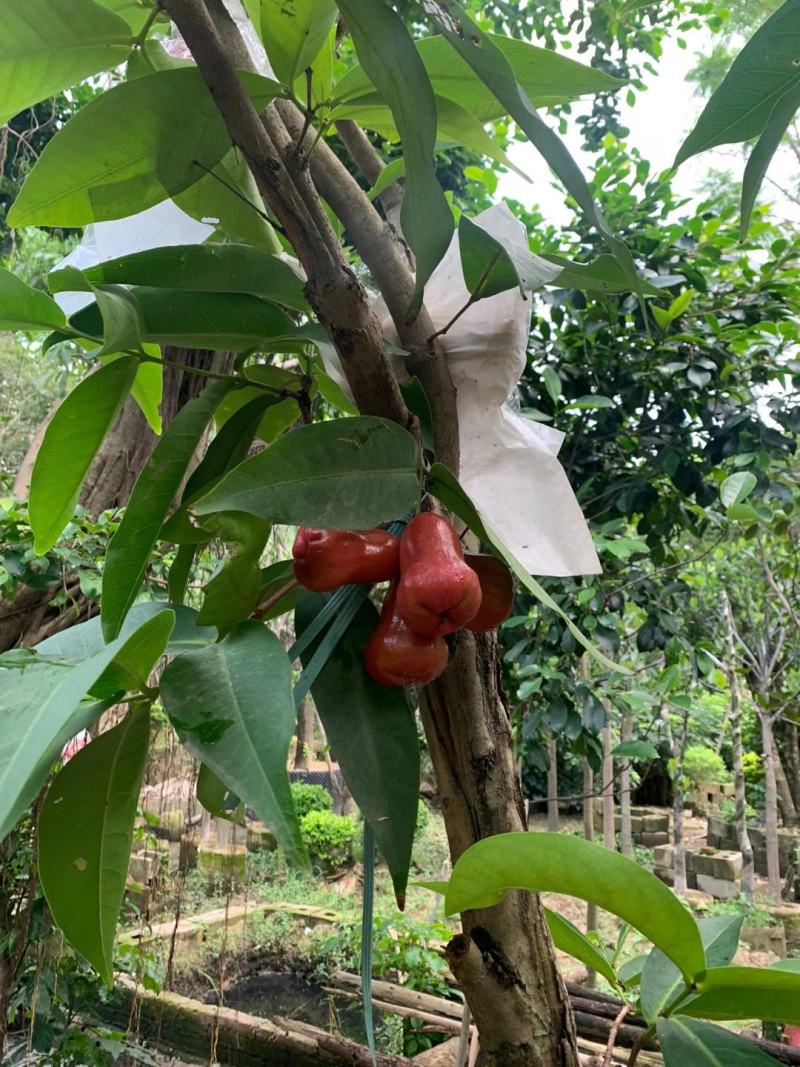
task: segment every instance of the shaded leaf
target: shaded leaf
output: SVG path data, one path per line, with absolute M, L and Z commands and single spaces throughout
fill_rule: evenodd
M 224 631 L 249 617 L 259 602 L 262 585 L 260 558 L 271 530 L 271 525 L 264 520 L 239 512 L 223 512 L 206 518 L 205 525 L 213 534 L 226 542 L 229 553 L 222 567 L 204 587 L 204 600 L 198 616 L 199 625 L 212 624 Z
M 746 1067 L 774 1067 L 776 1061 L 751 1043 L 728 1030 L 678 1014 L 670 1019 L 662 1018 L 658 1020 L 658 1036 L 665 1067 Z
M 555 947 L 583 963 L 590 969 L 602 975 L 612 986 L 617 985 L 617 977 L 612 966 L 606 956 L 569 920 L 548 908 L 544 908 L 545 917 Z
M 728 1020 L 756 1018 L 768 1021 L 800 1024 L 800 973 L 788 970 L 737 966 L 710 967 L 698 986 L 698 995 L 680 1006 L 681 1014 L 720 1020 Z
M 800 77 L 797 82 L 776 102 L 763 131 L 752 151 L 745 168 L 742 187 L 741 210 L 741 238 L 745 237 L 749 228 L 750 220 L 755 201 L 770 163 L 800 105 Z
M 263 42 L 269 61 L 276 76 L 283 85 L 292 88 L 297 77 L 314 62 L 327 40 L 329 32 L 335 22 L 337 10 L 334 0 L 244 0 L 245 7 Z
M 658 751 L 650 742 L 643 740 L 632 740 L 622 742 L 613 749 L 612 755 L 622 758 L 639 759 L 658 759 Z
M 236 795 L 230 791 L 226 785 L 210 767 L 205 764 L 201 763 L 198 774 L 196 789 L 197 800 L 210 814 L 218 818 L 226 819 L 237 824 L 244 825 L 244 806 Z
M 50 788 L 40 816 L 38 828 L 38 865 L 42 886 L 53 917 L 72 947 L 89 961 L 110 987 L 113 981 L 113 955 L 114 937 L 125 890 L 138 799 L 147 757 L 150 723 L 149 710 L 132 711 L 119 725 L 103 733 L 75 755 L 57 775 Z
M 558 268 L 544 259 L 531 253 L 524 244 L 502 243 L 463 213 L 459 221 L 458 236 L 462 269 L 467 289 L 473 299 L 489 297 L 513 288 L 518 288 L 523 292 L 532 290 L 554 280 L 559 272 Z
M 15 330 L 48 329 L 63 327 L 67 322 L 62 310 L 50 296 L 29 286 L 11 272 L 0 266 L 0 329 L 11 331 Z

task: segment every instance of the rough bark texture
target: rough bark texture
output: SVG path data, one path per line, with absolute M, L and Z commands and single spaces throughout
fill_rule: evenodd
M 612 728 L 610 723 L 604 727 L 602 735 L 603 751 L 603 766 L 602 770 L 603 778 L 602 804 L 603 824 L 603 843 L 605 848 L 616 851 L 614 791 L 614 762 L 612 754 L 613 745 Z
M 779 805 L 784 824 L 790 827 L 795 825 L 797 821 L 797 812 L 791 787 L 785 770 L 784 763 L 776 743 L 775 732 L 773 727 L 773 735 L 776 783 Z
M 761 728 L 765 778 L 765 829 L 767 860 L 768 894 L 775 901 L 780 900 L 781 892 L 778 834 L 778 796 L 775 769 L 775 751 L 772 718 L 766 711 L 758 710 Z
M 447 960 L 464 990 L 480 1034 L 483 1063 L 496 1067 L 572 1067 L 576 1062 L 574 1030 L 565 989 L 558 973 L 539 899 L 532 893 L 512 892 L 496 907 L 463 914 L 463 932 L 448 945 Z M 472 843 L 493 834 L 525 830 L 524 806 L 513 757 L 509 714 L 499 682 L 496 643 L 493 635 L 475 635 L 463 630 L 451 638 L 451 665 L 442 677 L 424 690 L 420 709 L 437 778 L 453 864 Z
M 631 782 L 630 763 L 629 759 L 622 759 L 620 765 L 620 785 L 621 851 L 623 855 L 629 858 L 633 858 L 633 841 L 631 817 Z M 631 715 L 625 713 L 622 718 L 620 738 L 622 742 L 631 740 L 633 736 L 633 720 Z
M 547 830 L 556 833 L 560 827 L 558 796 L 558 757 L 557 742 L 555 737 L 551 737 L 548 741 L 548 764 L 547 787 Z
M 315 713 L 311 702 L 305 698 L 301 703 L 297 713 L 296 744 L 293 766 L 295 770 L 307 769 L 313 757 Z
M 747 826 L 746 801 L 741 724 L 741 706 L 738 674 L 736 668 L 735 641 L 731 606 L 726 594 L 723 603 L 726 625 L 726 639 L 727 673 L 730 695 L 730 704 L 728 718 L 730 723 L 735 795 L 735 822 L 739 849 L 742 854 L 743 865 L 742 874 L 742 892 L 750 900 L 754 899 L 755 887 L 753 853 Z

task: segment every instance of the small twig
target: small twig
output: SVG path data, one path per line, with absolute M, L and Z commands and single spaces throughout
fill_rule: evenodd
M 246 195 L 215 173 L 214 170 L 207 167 L 201 162 L 195 159 L 193 163 L 212 177 L 230 192 L 241 200 L 261 217 L 265 221 L 275 229 L 285 232 L 276 221 L 272 220 L 268 214 L 251 201 Z
M 626 1002 L 614 1020 L 610 1030 L 605 1053 L 604 1055 L 602 1067 L 611 1067 L 615 1044 L 622 1023 L 626 1016 L 631 1010 L 631 1005 Z
M 460 318 L 479 298 L 472 295 L 461 309 L 459 309 L 446 325 L 431 335 L 427 340 L 428 345 L 432 346 L 433 342 L 438 338 L 448 332 L 450 329 Z
M 297 580 L 293 578 L 288 581 L 262 602 L 258 606 L 253 617 L 257 619 L 263 619 L 270 610 L 286 596 L 298 585 Z
M 153 24 L 161 11 L 161 2 L 159 0 L 154 5 L 143 26 L 133 43 L 133 48 L 143 49 L 148 34 Z
M 655 1027 L 650 1026 L 640 1034 L 632 1048 L 630 1057 L 628 1061 L 628 1067 L 635 1067 L 639 1054 L 643 1049 L 645 1044 L 651 1039 L 655 1032 Z

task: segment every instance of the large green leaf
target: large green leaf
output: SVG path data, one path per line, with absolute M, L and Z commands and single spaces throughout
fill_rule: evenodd
M 500 35 L 486 34 L 510 63 L 517 80 L 535 106 L 544 107 L 566 102 L 586 94 L 620 89 L 625 83 L 598 69 L 581 63 L 553 51 Z M 459 55 L 455 53 L 444 37 L 438 35 L 416 41 L 416 46 L 421 56 L 436 95 L 447 98 L 461 105 L 482 122 L 498 119 L 506 112 L 491 90 Z M 337 99 L 349 99 L 371 93 L 374 87 L 361 66 L 350 69 L 337 83 L 335 93 Z
M 103 572 L 101 610 L 103 632 L 109 640 L 118 634 L 126 614 L 138 594 L 150 554 L 157 540 L 163 523 L 194 453 L 204 434 L 219 401 L 230 386 L 230 382 L 214 382 L 207 387 L 200 396 L 186 404 L 178 413 L 157 445 L 134 486 L 121 523 L 108 545 Z
M 250 347 L 277 337 L 295 337 L 297 327 L 287 313 L 271 302 L 244 293 L 198 292 L 173 289 L 139 287 L 127 290 L 127 298 L 138 307 L 142 340 L 167 345 L 208 348 L 219 350 L 236 350 Z M 74 328 L 94 337 L 102 333 L 103 321 L 97 304 L 92 304 L 73 315 L 70 321 Z
M 523 292 L 530 291 L 547 283 L 553 283 L 560 269 L 542 257 L 532 254 L 524 244 L 503 244 L 477 223 L 462 214 L 458 228 L 460 256 L 465 283 L 473 300 L 489 297 L 513 288 L 518 288 Z
M 768 1021 L 800 1024 L 800 973 L 774 968 L 761 968 L 738 966 L 723 966 L 709 969 L 698 987 L 698 995 L 680 1006 L 681 1014 L 720 1020 L 727 1020 L 756 1018 Z
M 64 314 L 56 302 L 47 294 L 29 286 L 11 272 L 0 267 L 0 329 L 11 331 L 15 330 L 50 329 L 63 327 L 67 322 Z
M 662 1018 L 658 1020 L 658 1035 L 665 1067 L 774 1067 L 777 1061 L 750 1043 L 730 1031 L 714 1025 L 683 1016 L 676 1016 L 668 1019 Z
M 173 198 L 179 207 L 197 220 L 215 225 L 218 230 L 272 254 L 282 252 L 280 241 L 270 222 L 264 216 L 263 202 L 252 174 L 241 152 L 233 147 L 211 171 Z
M 113 983 L 113 949 L 116 927 L 124 895 L 138 800 L 148 750 L 150 721 L 149 710 L 132 711 L 119 725 L 99 736 L 70 760 L 53 780 L 38 822 L 38 864 L 42 885 L 52 916 L 73 948 L 91 963 L 109 986 Z
M 618 984 L 617 977 L 611 964 L 606 956 L 569 920 L 546 907 L 544 911 L 549 930 L 555 947 L 583 963 L 590 969 L 602 975 L 613 986 Z
M 641 297 L 641 288 L 633 258 L 625 243 L 612 233 L 595 203 L 589 186 L 580 169 L 557 133 L 547 125 L 534 108 L 526 92 L 518 82 L 511 64 L 489 34 L 482 31 L 455 0 L 431 0 L 427 7 L 446 39 L 491 91 L 534 145 L 587 217 L 596 228 L 630 280 L 631 289 Z
M 173 654 L 201 647 L 218 639 L 215 627 L 201 627 L 197 625 L 197 611 L 184 605 L 162 601 L 141 601 L 133 606 L 127 615 L 120 631 L 120 638 L 128 638 L 142 628 L 146 622 L 166 611 L 171 612 L 175 620 L 164 651 Z M 36 652 L 41 656 L 67 663 L 76 663 L 100 653 L 105 648 L 100 617 L 96 617 L 86 622 L 75 625 L 49 637 L 36 646 Z
M 381 686 L 370 678 L 363 665 L 364 650 L 377 625 L 378 615 L 373 605 L 367 602 L 362 605 L 349 628 L 334 649 L 312 687 L 312 694 L 328 740 L 354 799 L 372 827 L 380 850 L 389 867 L 399 906 L 403 908 L 415 826 L 420 769 L 419 746 L 414 717 L 404 690 Z M 295 611 L 295 626 L 298 638 L 325 604 L 327 597 L 301 591 Z M 306 667 L 318 644 L 318 640 L 301 657 Z
M 72 516 L 83 482 L 96 453 L 119 411 L 133 383 L 139 364 L 137 357 L 130 356 L 114 361 L 85 378 L 61 403 L 47 426 L 32 472 L 29 501 L 29 517 L 34 536 L 34 549 L 37 554 L 44 554 L 53 546 Z
M 592 902 L 622 919 L 641 932 L 670 957 L 689 981 L 705 970 L 705 953 L 696 923 L 684 906 L 661 881 L 629 859 L 584 839 L 554 833 L 533 832 L 529 833 L 506 833 L 485 839 L 467 849 L 457 861 L 449 881 L 445 903 L 447 915 L 497 904 L 510 889 L 562 893 Z
M 242 293 L 272 301 L 303 311 L 309 310 L 303 291 L 304 284 L 289 264 L 278 257 L 245 245 L 208 243 L 200 245 L 176 245 L 146 250 L 83 269 L 82 275 L 93 285 L 114 283 L 152 288 L 166 288 L 199 292 Z M 52 292 L 71 288 L 73 283 L 71 272 L 55 271 L 47 278 Z
M 136 373 L 131 390 L 131 396 L 138 405 L 148 424 L 155 434 L 160 436 L 162 431 L 162 422 L 160 407 L 163 397 L 163 368 L 160 364 L 152 362 L 141 362 Z M 156 359 L 160 359 L 161 353 L 155 346 L 147 345 L 141 345 L 142 350 L 148 355 Z
M 208 766 L 265 822 L 292 860 L 303 865 L 307 863 L 293 804 L 285 762 L 296 722 L 291 686 L 291 666 L 278 638 L 257 621 L 243 623 L 221 642 L 174 659 L 166 668 L 161 679 L 161 697 L 171 721 L 189 752 Z
M 642 1013 L 651 1024 L 670 1007 L 686 986 L 680 971 L 661 949 L 653 948 L 646 961 L 641 976 L 640 1002 Z M 742 915 L 704 918 L 697 921 L 704 947 L 708 966 L 718 967 L 729 964 L 737 949 L 742 922 Z
M 246 9 L 260 35 L 273 71 L 282 84 L 291 90 L 297 77 L 312 65 L 326 42 L 337 15 L 335 0 L 244 0 Z
M 121 637 L 74 667 L 44 662 L 21 670 L 0 671 L 0 841 L 4 838 L 35 798 L 66 741 L 96 718 L 107 705 L 100 703 L 82 703 L 85 697 L 130 641 L 136 638 L 138 630 Z M 172 619 L 160 620 L 155 616 L 142 625 L 159 631 Z
M 205 527 L 227 543 L 228 555 L 223 565 L 204 587 L 204 600 L 197 619 L 200 624 L 211 624 L 225 630 L 248 618 L 259 603 L 262 585 L 260 558 L 271 530 L 271 525 L 264 520 L 241 512 L 223 512 L 206 517 Z
M 546 284 L 556 287 L 598 291 L 612 293 L 631 291 L 631 279 L 613 255 L 603 254 L 586 264 L 571 261 L 563 257 L 547 254 L 540 257 L 560 268 L 560 272 Z M 642 282 L 643 290 L 656 296 L 660 291 L 646 282 Z
M 255 384 L 231 391 L 220 405 L 215 417 L 216 424 L 224 429 L 232 417 L 259 397 L 269 399 L 269 404 L 262 410 L 262 416 L 257 425 L 256 436 L 269 445 L 301 418 L 302 412 L 296 399 L 290 396 L 283 398 L 279 394 L 283 389 L 298 394 L 303 387 L 303 378 L 298 374 L 270 364 L 247 365 L 242 370 L 242 376 Z M 263 390 L 265 386 L 269 387 L 274 393 Z
M 436 174 L 434 155 L 437 132 L 437 114 L 435 96 L 422 60 L 401 18 L 382 0 L 339 0 L 339 6 L 353 39 L 358 57 L 368 75 L 390 108 L 401 139 L 406 166 L 406 175 L 401 216 L 402 230 L 416 257 L 416 286 L 411 313 L 419 310 L 425 285 L 448 248 L 453 232 L 453 218 Z
M 198 773 L 196 788 L 196 796 L 198 801 L 209 813 L 218 818 L 223 818 L 244 826 L 244 819 L 245 809 L 238 797 L 229 790 L 227 786 L 209 766 L 201 763 Z
M 402 427 L 382 418 L 361 416 L 334 420 L 298 428 L 227 474 L 214 490 L 199 500 L 194 509 L 201 515 L 219 511 L 243 511 L 274 522 L 337 528 L 366 528 L 401 517 L 415 505 L 419 492 L 417 447 L 412 437 Z
M 119 65 L 127 58 L 132 40 L 131 30 L 124 20 L 90 0 L 3 0 L 0 46 L 0 127 L 22 110 L 82 81 L 92 75 Z
M 747 233 L 754 204 L 769 165 L 800 105 L 800 76 L 790 89 L 776 102 L 763 131 L 748 160 L 743 177 L 741 208 L 741 235 L 743 240 Z
M 434 463 L 429 470 L 426 485 L 427 489 L 466 524 L 483 542 L 493 548 L 527 589 L 543 604 L 559 616 L 575 638 L 605 669 L 627 673 L 627 669 L 611 661 L 586 636 L 558 604 L 515 557 L 479 514 L 471 499 L 449 469 L 440 463 Z
M 800 0 L 787 1 L 764 23 L 738 55 L 718 89 L 713 93 L 695 126 L 682 145 L 675 162 L 676 166 L 692 156 L 717 145 L 745 141 L 758 136 L 764 132 L 776 105 L 787 93 L 800 84 L 800 68 L 796 61 L 800 51 Z
M 230 148 L 230 139 L 216 105 L 195 66 L 161 71 L 119 84 L 93 98 L 49 141 L 26 181 L 7 218 L 11 226 L 43 225 L 78 226 L 94 221 L 115 219 L 138 213 L 193 185 L 207 169 L 213 169 Z M 255 104 L 260 108 L 281 91 L 278 84 L 245 71 L 239 75 Z

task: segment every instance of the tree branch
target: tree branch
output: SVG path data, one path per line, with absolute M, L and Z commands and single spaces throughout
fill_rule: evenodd
M 360 126 L 353 120 L 343 119 L 334 123 L 341 140 L 353 161 L 370 184 L 374 185 L 385 168 L 385 165 Z M 400 232 L 400 212 L 403 196 L 402 188 L 395 181 L 378 196 L 388 220 L 396 230 Z

